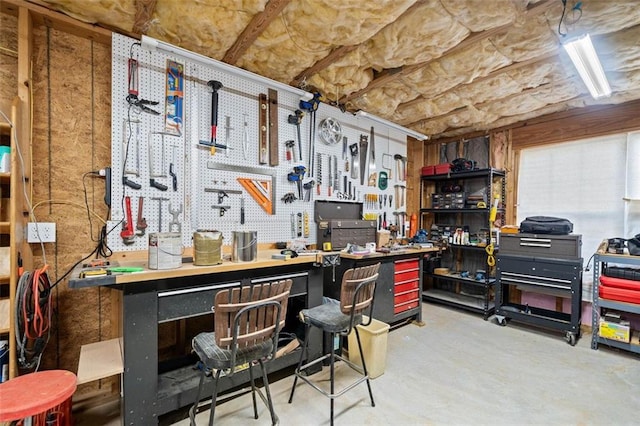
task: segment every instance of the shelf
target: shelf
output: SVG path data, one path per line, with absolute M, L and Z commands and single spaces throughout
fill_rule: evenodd
M 10 301 L 7 297 L 7 299 L 0 299 L 0 334 L 4 334 L 9 333 L 10 325 L 9 326 L 10 320 Z
M 491 278 L 487 281 L 481 280 L 477 280 L 473 278 L 464 278 L 457 274 L 449 274 L 445 275 L 441 274 L 425 274 L 431 277 L 436 278 L 465 283 L 472 284 L 485 287 L 486 286 L 491 286 L 496 282 L 495 278 Z
M 3 121 L 1 122 L 0 123 L 0 135 L 10 135 L 11 131 L 11 126 L 10 124 Z
M 602 308 L 615 309 L 637 314 L 640 314 L 640 304 L 634 304 L 630 303 L 611 300 L 607 299 L 599 298 L 598 301 L 598 306 Z
M 622 342 L 605 338 L 598 335 L 596 335 L 594 339 L 600 344 L 625 350 L 634 353 L 640 353 L 640 345 L 633 345 L 629 343 Z
M 6 183 L 6 184 L 10 183 L 11 174 L 8 172 L 0 172 L 0 183 Z
M 0 222 L 0 234 L 9 234 L 10 232 L 10 223 L 8 222 Z
M 482 246 L 464 245 L 448 245 L 447 248 L 450 249 L 473 250 L 478 251 L 485 252 L 486 246 Z
M 420 213 L 476 213 L 489 214 L 490 210 L 487 208 L 424 208 L 420 209 Z
M 454 293 L 436 289 L 431 289 L 422 292 L 422 296 L 423 300 L 440 302 L 452 305 L 464 307 L 482 313 L 484 312 L 484 300 L 483 296 L 474 296 Z M 488 311 L 492 311 L 494 308 L 494 303 L 489 301 Z
M 121 345 L 120 338 L 116 338 L 108 340 L 84 345 L 81 346 L 78 368 L 77 379 L 77 384 L 82 384 L 120 374 L 124 371 Z
M 486 177 L 490 174 L 493 174 L 493 176 L 501 177 L 505 176 L 505 172 L 503 170 L 491 169 L 479 169 L 474 171 L 450 173 L 435 175 L 421 176 L 421 180 L 430 181 L 439 181 L 457 179 L 461 179 L 482 178 Z

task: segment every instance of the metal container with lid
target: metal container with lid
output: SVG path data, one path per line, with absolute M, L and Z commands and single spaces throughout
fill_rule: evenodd
M 222 243 L 223 237 L 221 232 L 214 230 L 196 230 L 193 235 L 193 241 L 194 265 L 199 266 L 207 266 L 221 264 L 222 262 Z

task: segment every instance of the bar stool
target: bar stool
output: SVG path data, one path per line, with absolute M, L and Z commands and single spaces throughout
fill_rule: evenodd
M 210 372 L 213 379 L 213 388 L 209 422 L 210 426 L 214 423 L 218 381 L 223 371 L 227 377 L 232 376 L 240 366 L 246 365 L 250 379 L 255 419 L 258 419 L 256 392 L 269 408 L 273 426 L 278 423 L 271 396 L 265 363 L 275 358 L 279 333 L 285 322 L 288 300 L 292 283 L 290 279 L 275 282 L 222 290 L 216 294 L 214 302 L 214 332 L 203 332 L 193 338 L 192 345 L 202 364 L 199 384 L 196 399 L 189 412 L 191 426 L 195 425 L 195 419 L 206 375 Z M 255 386 L 252 367 L 256 363 L 260 364 L 266 396 Z
M 306 333 L 299 363 L 295 371 L 295 375 L 289 401 L 292 402 L 298 378 L 308 383 L 315 389 L 330 399 L 330 419 L 333 426 L 334 410 L 334 399 L 363 382 L 367 384 L 372 407 L 375 405 L 357 325 L 369 325 L 371 322 L 376 283 L 380 262 L 373 265 L 351 269 L 344 272 L 341 288 L 340 304 L 334 303 L 326 303 L 313 308 L 300 311 L 300 318 L 306 327 Z M 321 357 L 303 365 L 308 348 L 308 338 L 311 326 L 318 327 L 331 336 L 329 340 L 332 345 L 337 334 L 342 337 L 348 336 L 353 329 L 355 334 L 362 363 L 362 367 L 347 360 L 333 350 Z M 304 375 L 302 371 L 315 364 L 324 362 L 328 358 L 330 362 L 330 391 L 320 388 L 311 378 Z M 340 360 L 361 375 L 349 385 L 339 391 L 335 391 L 335 359 Z M 369 317 L 368 321 L 363 324 L 363 313 Z M 355 347 L 348 350 L 354 351 Z
M 20 376 L 0 384 L 0 422 L 8 422 L 33 417 L 32 425 L 61 425 L 68 426 L 72 425 L 70 397 L 71 398 L 76 389 L 76 377 L 73 372 L 62 370 L 48 370 Z

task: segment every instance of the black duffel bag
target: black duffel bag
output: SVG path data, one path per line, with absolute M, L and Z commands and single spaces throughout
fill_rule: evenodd
M 546 234 L 559 235 L 565 235 L 570 234 L 573 230 L 573 223 L 567 219 L 554 217 L 542 216 L 530 216 L 532 217 L 527 217 L 521 222 L 519 230 L 522 233 Z
M 633 238 L 627 240 L 627 247 L 630 255 L 640 256 L 640 234 L 636 234 Z

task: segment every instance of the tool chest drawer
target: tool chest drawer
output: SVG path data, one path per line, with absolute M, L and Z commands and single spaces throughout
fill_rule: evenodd
M 419 270 L 419 258 L 412 258 L 410 259 L 398 260 L 394 262 L 394 269 L 396 274 L 401 272 L 408 271 Z
M 398 314 L 406 311 L 409 310 L 417 308 L 419 305 L 420 301 L 417 299 L 413 300 L 413 299 L 408 301 L 395 303 L 394 306 L 394 314 Z
M 419 280 L 413 280 L 415 281 L 411 281 L 403 283 L 397 283 L 394 288 L 394 294 L 396 295 L 404 293 L 408 291 L 415 290 L 419 289 Z
M 214 284 L 205 286 L 164 291 L 157 293 L 158 301 L 158 322 L 163 322 L 192 317 L 205 314 L 211 314 L 214 303 L 215 294 L 219 291 L 227 288 L 240 286 L 241 282 L 230 282 L 232 283 Z
M 578 234 L 562 235 L 553 235 L 531 234 L 517 233 L 519 234 L 501 234 L 499 241 L 499 253 L 507 255 L 523 255 L 537 257 L 542 257 L 564 259 L 574 259 L 581 258 L 582 235 Z
M 498 257 L 497 262 L 498 278 L 503 285 L 518 285 L 543 287 L 551 289 L 571 289 L 572 285 L 581 275 L 582 259 L 576 261 L 560 260 L 538 258 L 511 256 L 506 256 L 501 253 Z

